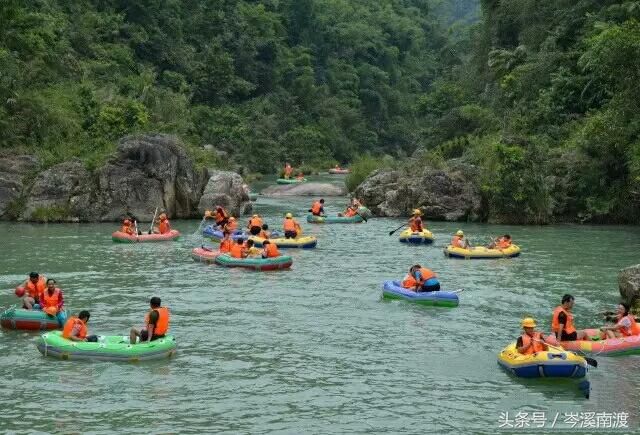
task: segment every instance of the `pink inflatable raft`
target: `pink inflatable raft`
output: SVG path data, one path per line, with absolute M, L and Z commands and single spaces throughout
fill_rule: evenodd
M 563 341 L 559 343 L 565 350 L 574 351 L 579 351 L 588 354 L 597 355 L 616 356 L 640 354 L 640 335 L 636 335 L 620 338 L 607 339 L 568 341 Z M 586 329 L 585 331 L 589 337 L 599 337 L 601 332 L 597 329 Z M 553 345 L 558 343 L 553 335 L 545 340 Z
M 221 253 L 217 250 L 213 250 L 203 246 L 199 247 L 193 249 L 191 254 L 193 261 L 200 262 L 208 264 L 214 264 L 215 260 Z
M 163 234 L 153 234 L 131 235 L 123 232 L 117 231 L 112 234 L 112 239 L 114 242 L 127 243 L 160 242 L 165 241 L 173 241 L 177 240 L 180 236 L 180 232 L 176 230 L 171 230 L 170 232 Z

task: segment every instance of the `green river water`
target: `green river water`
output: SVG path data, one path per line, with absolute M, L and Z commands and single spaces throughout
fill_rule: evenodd
M 0 432 L 74 432 L 183 433 L 226 432 L 337 433 L 351 432 L 460 433 L 492 433 L 498 431 L 502 412 L 545 412 L 548 419 L 571 412 L 628 412 L 630 431 L 637 431 L 640 394 L 640 357 L 598 357 L 599 367 L 590 371 L 592 395 L 587 401 L 573 383 L 516 380 L 496 364 L 496 354 L 519 334 L 519 319 L 532 314 L 547 332 L 552 311 L 564 292 L 575 294 L 577 327 L 600 325 L 599 311 L 612 308 L 619 298 L 616 283 L 618 269 L 639 262 L 640 228 L 581 226 L 512 227 L 471 224 L 434 223 L 429 226 L 437 238 L 433 246 L 405 246 L 387 232 L 402 223 L 397 219 L 373 218 L 367 224 L 312 226 L 304 221 L 309 198 L 260 198 L 255 207 L 273 227 L 280 224 L 284 211 L 295 210 L 307 233 L 318 235 L 318 249 L 305 251 L 289 250 L 295 262 L 291 271 L 263 273 L 197 264 L 190 259 L 190 249 L 203 241 L 195 233 L 197 221 L 172 221 L 185 237 L 174 243 L 127 245 L 111 243 L 112 224 L 60 224 L 40 225 L 0 223 L 3 241 L 0 257 L 0 306 L 7 307 L 17 302 L 12 290 L 33 269 L 57 279 L 71 311 L 91 310 L 90 333 L 127 333 L 131 326 L 140 326 L 151 295 L 158 295 L 172 311 L 171 332 L 178 338 L 178 352 L 175 359 L 136 364 L 66 361 L 42 358 L 34 345 L 36 335 L 18 331 L 3 331 L 0 336 Z M 438 272 L 444 289 L 464 288 L 458 309 L 438 309 L 381 300 L 382 281 L 402 278 L 411 264 L 418 262 Z M 508 260 L 464 261 L 444 258 L 441 248 L 453 231 L 462 226 L 473 242 L 485 242 L 488 236 L 509 231 L 523 250 L 522 257 Z M 336 212 L 345 199 L 329 199 L 327 210 Z M 512 429 L 515 433 L 544 432 L 540 429 Z

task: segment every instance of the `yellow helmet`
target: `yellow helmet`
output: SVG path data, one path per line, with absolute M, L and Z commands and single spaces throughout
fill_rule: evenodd
M 293 217 L 292 213 L 286 213 L 285 218 L 291 218 Z
M 522 319 L 521 325 L 523 328 L 526 327 L 534 328 L 536 327 L 536 323 L 534 319 L 530 317 L 529 317 Z
M 257 214 L 253 214 L 252 218 L 253 216 L 253 218 L 257 218 L 260 216 Z
M 414 209 L 413 211 L 413 215 L 422 215 L 422 211 L 419 209 Z
M 464 234 L 462 230 L 458 230 L 455 234 L 457 236 L 464 236 Z

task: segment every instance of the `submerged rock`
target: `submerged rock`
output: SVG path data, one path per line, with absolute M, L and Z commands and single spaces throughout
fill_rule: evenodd
M 631 266 L 621 270 L 618 277 L 619 290 L 622 300 L 631 305 L 636 305 L 637 309 L 640 304 L 640 264 Z
M 198 209 L 201 217 L 206 210 L 212 210 L 217 205 L 221 205 L 234 216 L 239 216 L 250 212 L 252 207 L 246 186 L 243 179 L 239 174 L 228 171 L 219 171 L 215 170 L 211 172 L 208 182 L 200 199 Z
M 315 196 L 319 197 L 326 196 L 344 196 L 348 194 L 346 187 L 343 185 L 329 183 L 305 182 L 306 183 L 283 185 L 278 185 L 270 186 L 263 190 L 261 193 L 266 196 Z

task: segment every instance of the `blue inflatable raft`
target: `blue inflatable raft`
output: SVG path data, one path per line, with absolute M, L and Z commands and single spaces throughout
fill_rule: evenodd
M 459 304 L 459 298 L 456 292 L 441 291 L 431 292 L 416 292 L 403 288 L 399 281 L 385 281 L 383 285 L 383 297 L 387 299 L 401 299 L 420 304 L 429 306 L 444 307 L 457 307 Z

